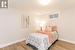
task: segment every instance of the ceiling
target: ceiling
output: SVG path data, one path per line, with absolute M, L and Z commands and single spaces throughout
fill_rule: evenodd
M 38 0 L 9 0 L 9 6 L 10 8 L 14 8 L 28 12 L 39 14 L 41 13 L 45 13 L 55 9 L 57 10 L 70 8 L 75 7 L 75 0 L 52 0 L 52 4 L 51 2 L 50 4 L 46 6 L 41 5 L 36 1 Z

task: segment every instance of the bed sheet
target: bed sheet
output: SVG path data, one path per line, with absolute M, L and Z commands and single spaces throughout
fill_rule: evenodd
M 53 41 L 52 39 L 50 43 L 49 40 L 49 39 L 48 35 L 43 34 L 39 33 L 31 33 L 26 40 L 26 43 L 29 43 L 34 46 L 38 48 L 38 50 L 47 50 L 49 46 L 50 47 L 52 44 L 52 43 L 58 39 L 58 34 L 56 33 L 52 33 L 53 35 L 52 34 Z

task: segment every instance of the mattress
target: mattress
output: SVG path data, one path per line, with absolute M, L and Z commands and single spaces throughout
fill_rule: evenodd
M 53 32 L 52 34 L 52 38 L 49 43 L 49 39 L 48 35 L 39 33 L 31 33 L 26 40 L 26 43 L 29 43 L 37 48 L 39 49 L 37 50 L 47 50 L 49 46 L 50 47 L 52 44 L 53 42 L 54 44 L 54 40 L 55 42 L 58 38 L 58 34 Z

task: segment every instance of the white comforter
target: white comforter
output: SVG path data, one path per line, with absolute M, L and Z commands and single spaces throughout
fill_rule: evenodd
M 38 33 L 33 33 L 31 34 L 30 34 L 28 38 L 26 40 L 27 43 L 29 43 L 34 46 L 38 48 L 38 50 L 47 50 L 49 46 L 51 46 L 52 43 L 57 40 L 58 36 L 57 33 L 53 33 L 53 40 L 50 44 L 48 36 L 44 34 Z

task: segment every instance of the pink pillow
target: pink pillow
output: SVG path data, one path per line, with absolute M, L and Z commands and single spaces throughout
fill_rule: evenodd
M 59 32 L 57 30 L 57 26 L 52 26 L 52 32 L 57 31 L 55 32 Z
M 50 26 L 48 27 L 46 27 L 44 31 L 49 32 L 53 31 L 52 30 L 52 27 Z

